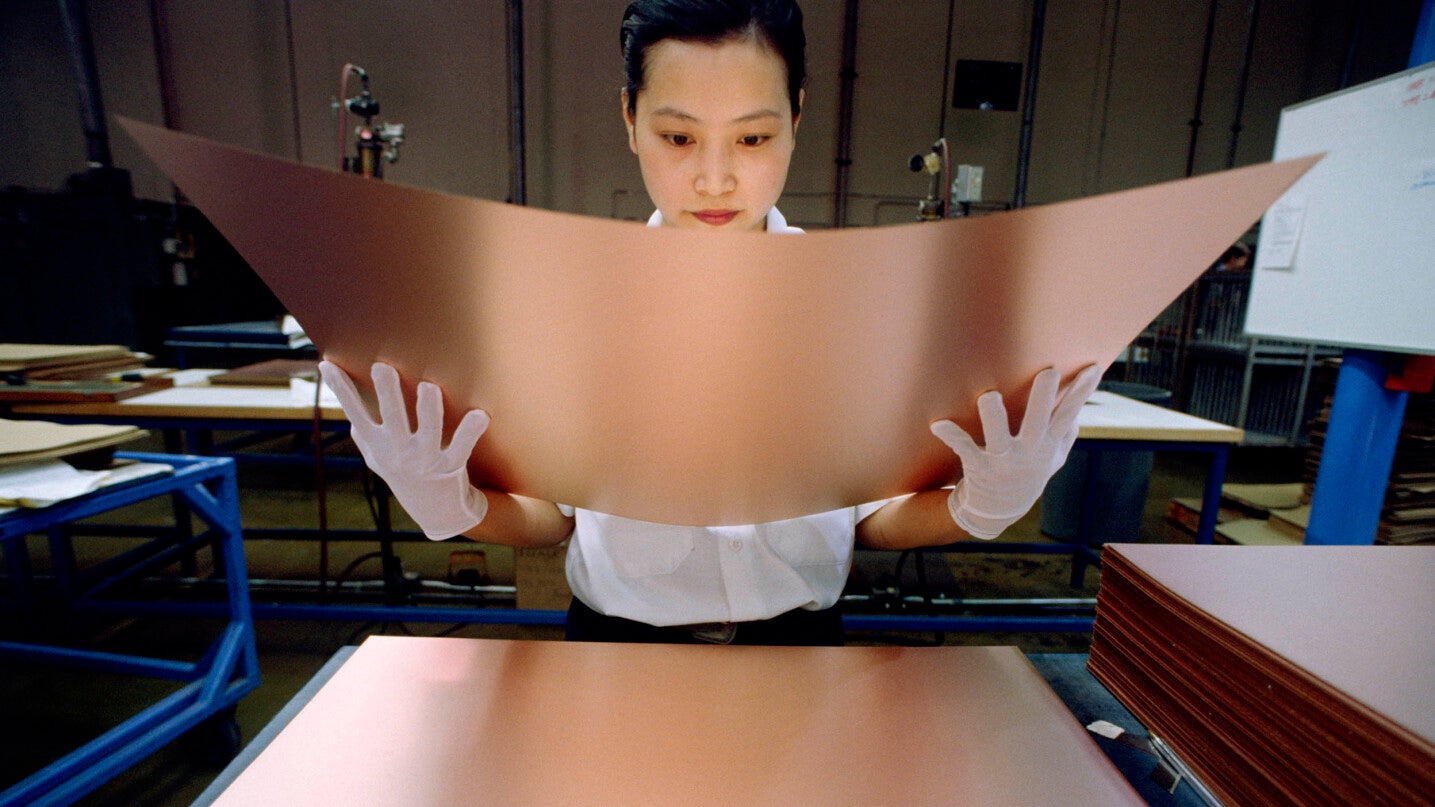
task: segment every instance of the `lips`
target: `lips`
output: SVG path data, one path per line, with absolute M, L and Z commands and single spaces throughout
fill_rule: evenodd
M 704 223 L 714 226 L 721 226 L 730 222 L 738 215 L 738 211 L 734 210 L 703 210 L 693 212 L 693 216 Z

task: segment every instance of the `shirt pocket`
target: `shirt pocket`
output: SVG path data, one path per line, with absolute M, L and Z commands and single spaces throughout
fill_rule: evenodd
M 773 531 L 764 536 L 765 541 L 774 554 L 792 567 L 835 566 L 843 561 L 837 550 L 830 545 L 828 537 L 818 530 L 798 529 Z
M 627 578 L 639 578 L 670 574 L 677 570 L 692 552 L 695 543 L 692 536 L 687 530 L 639 523 L 631 523 L 624 528 L 614 530 L 605 536 L 608 552 L 615 571 L 619 576 Z

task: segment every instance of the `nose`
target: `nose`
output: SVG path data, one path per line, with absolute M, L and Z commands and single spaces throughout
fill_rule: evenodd
M 736 184 L 736 176 L 734 170 L 735 159 L 732 148 L 724 145 L 704 144 L 699 148 L 697 169 L 694 184 L 697 193 L 709 196 L 718 196 L 734 191 Z

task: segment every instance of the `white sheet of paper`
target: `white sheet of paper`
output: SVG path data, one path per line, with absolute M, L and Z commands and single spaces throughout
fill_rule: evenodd
M 1293 267 L 1294 259 L 1305 216 L 1306 200 L 1302 197 L 1296 196 L 1278 201 L 1264 217 L 1262 227 L 1267 229 L 1268 235 L 1257 255 L 1257 269 L 1289 269 Z
M 30 507 L 42 507 L 90 492 L 100 487 L 109 475 L 108 471 L 87 471 L 79 470 L 60 459 L 44 459 L 31 462 L 19 463 L 0 469 L 0 503 Z

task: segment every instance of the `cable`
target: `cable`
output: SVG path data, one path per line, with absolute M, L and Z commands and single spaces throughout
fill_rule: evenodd
M 366 87 L 368 79 L 366 72 L 360 67 L 351 63 L 346 63 L 341 74 L 341 80 L 338 104 L 338 167 L 341 172 L 346 171 L 347 125 L 348 108 L 347 93 L 348 80 L 351 73 L 359 76 Z

